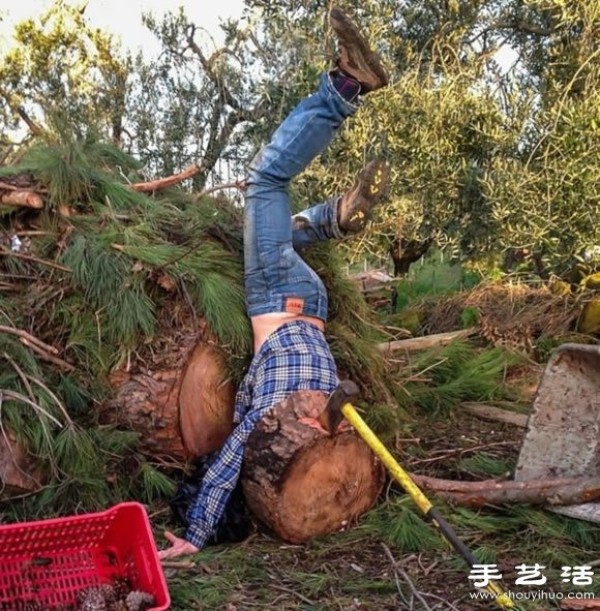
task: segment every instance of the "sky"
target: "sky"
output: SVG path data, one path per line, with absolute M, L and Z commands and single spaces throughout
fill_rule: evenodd
M 141 23 L 142 12 L 150 12 L 159 17 L 166 12 L 175 11 L 182 5 L 191 21 L 204 28 L 219 42 L 219 32 L 218 25 L 221 19 L 241 17 L 243 8 L 243 0 L 88 0 L 85 15 L 91 26 L 100 28 L 113 34 L 120 39 L 124 47 L 133 51 L 143 47 L 145 54 L 151 54 L 159 49 L 155 38 Z M 0 0 L 0 49 L 10 45 L 11 33 L 15 23 L 28 18 L 34 18 L 44 12 L 53 4 L 53 0 Z M 64 0 L 69 4 L 80 6 L 84 0 Z

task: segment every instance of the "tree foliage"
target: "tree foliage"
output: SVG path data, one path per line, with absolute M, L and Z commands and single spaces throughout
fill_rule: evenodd
M 320 199 L 332 191 L 346 189 L 367 158 L 380 154 L 389 159 L 393 172 L 391 200 L 361 244 L 367 252 L 387 250 L 400 237 L 416 244 L 436 243 L 458 258 L 476 260 L 498 255 L 516 246 L 537 254 L 547 272 L 564 273 L 574 260 L 600 239 L 597 229 L 599 149 L 596 136 L 598 121 L 599 9 L 595 1 L 565 2 L 558 0 L 483 0 L 477 1 L 414 0 L 402 3 L 348 3 L 387 60 L 392 76 L 392 86 L 370 97 L 320 162 L 311 166 L 298 187 L 304 200 Z M 318 2 L 252 0 L 248 4 L 264 11 L 267 34 L 273 21 L 286 23 L 285 30 L 298 32 L 299 38 L 307 27 L 325 33 L 319 15 L 326 9 Z M 322 34 L 315 36 L 314 45 L 322 45 Z
M 127 80 L 130 66 L 128 59 L 123 57 L 111 36 L 90 26 L 85 19 L 85 6 L 77 7 L 58 0 L 39 20 L 29 19 L 17 24 L 14 34 L 15 44 L 0 57 L 0 115 L 6 130 L 0 135 L 7 150 L 0 152 L 5 160 L 14 148 L 9 145 L 12 133 L 22 134 L 24 127 L 34 136 L 53 138 L 66 129 L 82 132 L 97 131 L 119 143 L 122 137 L 125 103 L 128 91 Z

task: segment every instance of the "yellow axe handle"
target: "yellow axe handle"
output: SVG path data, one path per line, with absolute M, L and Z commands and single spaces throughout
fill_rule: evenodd
M 385 466 L 393 477 L 413 500 L 426 518 L 430 518 L 450 545 L 466 560 L 470 567 L 479 562 L 469 549 L 457 536 L 452 528 L 439 513 L 404 469 L 400 465 L 368 426 L 350 403 L 345 403 L 341 409 L 342 414 Z M 495 596 L 495 601 L 502 609 L 511 609 L 516 606 L 505 591 L 496 582 L 490 581 L 486 589 Z

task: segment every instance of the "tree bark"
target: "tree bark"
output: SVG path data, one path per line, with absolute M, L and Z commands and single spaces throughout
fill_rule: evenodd
M 319 391 L 299 391 L 291 395 L 263 417 L 249 439 L 245 452 L 242 483 L 247 503 L 256 516 L 284 540 L 294 543 L 300 543 L 320 535 L 340 530 L 372 506 L 383 486 L 384 474 L 382 466 L 365 443 L 351 430 L 342 425 L 332 437 L 322 429 L 308 425 L 300 419 L 315 419 L 325 409 L 327 394 Z
M 189 332 L 175 342 L 148 366 L 132 371 L 119 370 L 111 376 L 111 383 L 116 392 L 114 396 L 101 410 L 101 421 L 107 423 L 117 423 L 140 434 L 142 450 L 154 456 L 166 456 L 180 461 L 194 459 L 220 448 L 232 428 L 233 410 L 235 391 L 233 383 L 229 378 L 224 353 L 216 346 L 201 339 L 200 333 Z
M 408 240 L 403 238 L 395 237 L 392 241 L 389 247 L 389 253 L 392 259 L 394 266 L 394 276 L 399 277 L 407 274 L 411 264 L 422 258 L 428 251 L 432 243 L 432 237 L 422 241 L 416 240 Z
M 600 478 L 596 477 L 588 478 L 567 478 L 543 480 L 509 481 L 486 480 L 474 482 L 446 480 L 412 474 L 414 481 L 425 490 L 433 491 L 446 500 L 457 504 L 473 508 L 478 508 L 489 505 L 525 504 L 559 506 L 591 502 L 600 498 Z

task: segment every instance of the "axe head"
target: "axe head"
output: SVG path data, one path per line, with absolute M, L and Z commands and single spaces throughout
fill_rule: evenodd
M 357 384 L 350 380 L 345 380 L 340 382 L 338 386 L 331 394 L 328 399 L 325 409 L 319 416 L 319 421 L 323 427 L 328 431 L 330 435 L 334 434 L 343 418 L 343 415 L 341 410 L 344 405 L 359 396 L 360 392 Z

